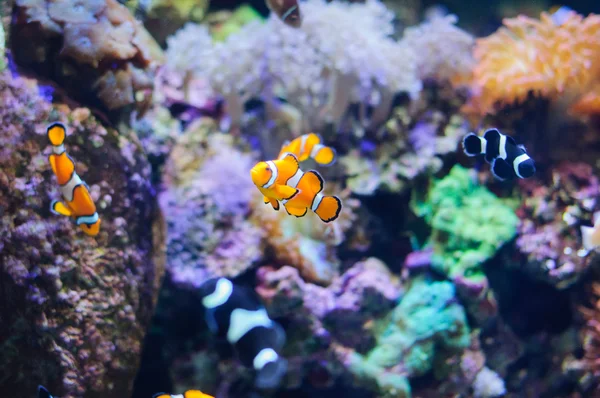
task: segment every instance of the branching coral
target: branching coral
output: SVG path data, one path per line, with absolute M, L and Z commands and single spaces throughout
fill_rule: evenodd
M 586 92 L 590 83 L 599 78 L 600 66 L 600 16 L 592 14 L 586 18 L 572 11 L 561 25 L 557 25 L 549 13 L 542 13 L 539 20 L 523 16 L 503 20 L 504 26 L 489 37 L 477 40 L 474 54 L 477 64 L 475 68 L 473 85 L 474 97 L 471 102 L 471 109 L 480 114 L 493 112 L 498 105 L 503 106 L 526 99 L 530 91 L 545 98 L 556 99 L 560 96 L 577 96 Z

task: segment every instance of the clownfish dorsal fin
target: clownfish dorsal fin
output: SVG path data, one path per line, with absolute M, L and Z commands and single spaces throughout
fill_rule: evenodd
M 291 175 L 295 174 L 299 168 L 299 162 L 297 157 L 293 154 L 289 152 L 287 152 L 282 155 L 281 159 L 287 166 L 291 168 Z
M 323 189 L 324 181 L 322 177 L 318 172 L 314 170 L 310 170 L 305 173 L 301 178 L 304 179 L 304 183 L 310 187 L 310 192 L 316 194 L 320 193 Z

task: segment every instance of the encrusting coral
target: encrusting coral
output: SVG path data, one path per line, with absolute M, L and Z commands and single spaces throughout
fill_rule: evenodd
M 170 39 L 167 58 L 176 57 L 183 73 L 190 71 L 197 75 L 207 77 L 212 87 L 225 98 L 233 124 L 238 126 L 242 120 L 244 103 L 251 98 L 260 98 L 277 110 L 277 97 L 282 97 L 301 112 L 301 130 L 321 129 L 327 123 L 338 124 L 346 114 L 349 105 L 355 103 L 374 108 L 369 120 L 360 120 L 365 124 L 378 125 L 388 116 L 395 93 L 405 92 L 414 99 L 422 88 L 421 77 L 457 80 L 468 73 L 472 37 L 453 26 L 454 17 L 443 18 L 407 32 L 407 37 L 399 41 L 392 39 L 393 27 L 392 22 L 393 16 L 383 4 L 374 0 L 352 4 L 319 0 L 310 0 L 302 3 L 303 22 L 299 29 L 290 28 L 273 15 L 265 23 L 253 22 L 246 25 L 238 32 L 229 36 L 225 41 L 211 44 L 208 28 L 198 25 L 189 25 Z M 448 60 L 443 56 L 453 54 Z
M 53 105 L 39 94 L 42 88 L 33 81 L 14 76 L 6 71 L 0 75 L 0 209 L 0 358 L 1 385 L 4 391 L 22 392 L 21 396 L 32 396 L 36 384 L 43 384 L 55 394 L 65 397 L 103 396 L 128 397 L 139 365 L 142 342 L 152 314 L 164 268 L 164 230 L 150 183 L 150 167 L 134 136 L 119 135 L 114 129 L 104 129 L 86 107 L 73 109 L 61 104 Z M 47 158 L 50 150 L 46 130 L 47 124 L 58 119 L 69 128 L 65 144 L 67 152 L 76 162 L 77 173 L 88 183 L 102 221 L 99 236 L 92 238 L 84 235 L 70 218 L 50 214 L 50 200 L 60 198 L 60 192 Z
M 133 18 L 127 9 L 115 0 L 93 0 L 37 1 L 17 0 L 13 12 L 13 22 L 11 38 L 11 47 L 17 64 L 33 68 L 42 76 L 53 79 L 73 97 L 88 105 L 101 106 L 105 109 L 114 110 L 135 104 L 141 109 L 152 94 L 154 67 L 162 62 L 162 51 L 141 24 Z
M 469 111 L 480 114 L 493 113 L 502 106 L 524 101 L 531 91 L 535 95 L 554 100 L 558 99 L 569 102 L 586 93 L 592 83 L 600 78 L 600 16 L 592 14 L 585 18 L 581 15 L 571 11 L 561 24 L 557 24 L 549 13 L 543 12 L 539 20 L 521 15 L 515 18 L 503 19 L 504 26 L 488 37 L 477 40 L 474 53 L 477 64 L 474 70 L 472 89 L 473 97 L 468 107 Z
M 592 216 L 598 207 L 597 201 L 600 195 L 600 184 L 590 165 L 583 163 L 561 163 L 551 170 L 551 184 L 543 184 L 537 180 L 523 182 L 521 186 L 524 196 L 523 203 L 517 211 L 519 218 L 517 246 L 526 257 L 525 264 L 519 265 L 534 277 L 552 284 L 561 289 L 571 286 L 578 281 L 591 264 L 599 257 L 593 252 L 588 254 L 582 247 L 579 229 L 581 225 L 593 225 Z
M 494 301 L 488 288 L 488 282 L 481 265 L 493 256 L 501 245 L 515 237 L 518 219 L 513 210 L 483 186 L 477 184 L 468 170 L 456 164 L 446 177 L 433 182 L 426 198 L 420 198 L 418 193 L 414 193 L 411 205 L 416 214 L 423 217 L 432 229 L 428 244 L 433 247 L 432 266 L 440 271 L 456 284 L 460 295 L 465 297 L 471 314 L 480 320 L 489 314 L 490 308 Z

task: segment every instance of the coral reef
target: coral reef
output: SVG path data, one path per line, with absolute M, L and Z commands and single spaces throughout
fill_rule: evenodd
M 583 329 L 584 347 L 584 357 L 582 361 L 584 369 L 592 376 L 596 385 L 600 382 L 600 364 L 598 354 L 600 347 L 600 317 L 598 312 L 600 309 L 600 286 L 596 281 L 591 287 L 593 300 L 591 308 L 585 307 L 579 308 L 586 321 L 586 323 Z
M 524 264 L 517 264 L 534 277 L 546 281 L 561 289 L 567 288 L 578 281 L 591 264 L 598 259 L 598 255 L 581 250 L 580 225 L 592 224 L 592 214 L 598 207 L 598 198 L 600 194 L 600 186 L 591 166 L 583 163 L 561 163 L 551 170 L 551 184 L 546 184 L 535 180 L 522 183 L 524 199 L 522 206 L 516 211 L 519 218 L 517 246 L 526 257 Z
M 583 94 L 590 88 L 590 84 L 600 78 L 600 16 L 592 14 L 586 18 L 573 12 L 558 26 L 549 13 L 543 12 L 539 20 L 521 15 L 515 18 L 503 19 L 504 26 L 488 37 L 477 40 L 474 54 L 477 64 L 474 69 L 473 86 L 473 97 L 468 109 L 479 114 L 493 113 L 503 106 L 518 102 L 522 103 L 530 93 L 554 100 L 571 101 Z
M 17 63 L 34 69 L 39 75 L 53 79 L 73 97 L 88 105 L 101 107 L 107 110 L 115 110 L 135 105 L 140 111 L 147 104 L 152 93 L 154 67 L 162 61 L 162 51 L 139 22 L 134 19 L 127 9 L 115 0 L 55 1 L 35 1 L 17 0 L 13 12 L 13 23 L 11 35 L 11 48 Z
M 168 225 L 168 271 L 175 282 L 194 286 L 198 286 L 209 277 L 217 276 L 234 277 L 245 271 L 261 258 L 264 232 L 261 228 L 248 220 L 251 210 L 251 203 L 258 192 L 252 183 L 248 173 L 254 162 L 253 156 L 235 149 L 231 136 L 218 132 L 214 123 L 208 119 L 200 119 L 190 125 L 177 141 L 167 162 L 164 178 L 165 189 L 158 197 Z
M 440 271 L 456 284 L 460 294 L 467 301 L 470 313 L 481 320 L 494 311 L 494 300 L 488 288 L 488 282 L 481 265 L 493 256 L 500 246 L 515 236 L 518 219 L 513 210 L 483 186 L 478 185 L 469 171 L 457 165 L 453 167 L 448 176 L 434 182 L 425 198 L 420 198 L 416 192 L 412 200 L 412 207 L 416 214 L 424 218 L 432 229 L 428 244 L 433 247 L 432 267 Z
M 33 396 L 36 384 L 44 384 L 55 394 L 65 397 L 100 396 L 130 396 L 132 383 L 138 367 L 142 341 L 150 320 L 164 268 L 164 228 L 149 181 L 150 167 L 134 136 L 119 135 L 116 131 L 102 127 L 87 108 L 71 108 L 61 104 L 53 105 L 39 93 L 43 90 L 35 81 L 13 76 L 8 71 L 0 74 L 0 141 L 2 152 L 0 163 L 0 339 L 0 384 L 3 391 L 22 392 L 21 396 Z M 101 232 L 95 239 L 82 234 L 70 219 L 50 214 L 50 201 L 59 197 L 59 190 L 47 159 L 49 151 L 46 127 L 51 120 L 59 120 L 70 127 L 65 145 L 69 154 L 77 161 L 77 171 L 88 183 L 102 219 Z M 69 14 L 74 18 L 81 14 Z
M 0 22 L 0 74 L 6 68 L 5 49 L 5 34 L 3 25 Z
M 454 286 L 448 282 L 434 282 L 421 277 L 412 280 L 399 304 L 386 319 L 377 322 L 374 327 L 376 338 L 376 347 L 364 355 L 354 352 L 343 352 L 344 362 L 357 379 L 364 383 L 377 386 L 380 397 L 411 397 L 411 391 L 408 378 L 420 376 L 432 370 L 435 362 L 436 372 L 443 372 L 444 357 L 449 357 L 467 348 L 470 343 L 468 326 L 464 309 L 456 301 Z

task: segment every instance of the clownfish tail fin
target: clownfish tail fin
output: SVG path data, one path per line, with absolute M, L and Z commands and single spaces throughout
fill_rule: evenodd
M 331 147 L 325 146 L 319 144 L 315 146 L 316 152 L 313 157 L 316 162 L 321 165 L 326 166 L 330 166 L 334 164 L 336 159 L 337 154 L 335 149 Z
M 66 128 L 61 122 L 56 122 L 49 125 L 47 129 L 47 133 L 49 140 L 53 146 L 59 146 L 63 144 L 66 136 Z
M 463 141 L 463 145 L 464 153 L 468 156 L 472 156 L 470 157 L 476 156 L 480 154 L 485 153 L 485 149 L 483 146 L 484 139 L 473 133 L 469 133 L 464 137 Z
M 332 222 L 338 218 L 342 208 L 342 204 L 340 199 L 335 196 L 323 196 L 320 202 L 314 211 L 321 220 L 326 223 Z

